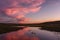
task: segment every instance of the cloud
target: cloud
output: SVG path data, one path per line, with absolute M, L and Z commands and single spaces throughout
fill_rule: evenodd
M 16 23 L 19 22 L 15 19 L 6 17 L 0 17 L 0 23 Z
M 33 13 L 38 12 L 40 10 L 41 6 L 42 3 L 44 3 L 44 0 L 0 0 L 0 10 L 3 11 L 8 16 L 12 17 L 12 18 L 16 18 L 17 20 L 22 20 L 22 22 L 25 22 L 23 20 L 26 20 L 29 21 L 29 20 L 26 19 L 30 19 L 25 17 L 26 15 L 27 14 L 31 12 Z M 19 24 L 21 21 L 19 21 Z M 23 18 L 24 18 L 24 19 Z M 23 19 L 23 20 L 22 19 Z

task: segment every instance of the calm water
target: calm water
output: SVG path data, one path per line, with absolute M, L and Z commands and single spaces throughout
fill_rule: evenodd
M 60 40 L 60 32 L 52 32 L 44 30 L 41 30 L 37 27 L 26 27 L 28 28 L 24 28 L 24 29 L 12 32 L 3 34 L 0 34 L 0 40 Z

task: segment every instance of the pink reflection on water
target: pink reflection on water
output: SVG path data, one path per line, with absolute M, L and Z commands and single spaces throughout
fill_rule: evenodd
M 30 37 L 30 36 L 24 34 L 26 33 L 30 30 L 29 26 L 28 28 L 24 28 L 23 30 L 20 30 L 16 32 L 8 33 L 6 37 L 6 40 L 39 40 L 39 38 L 35 36 Z

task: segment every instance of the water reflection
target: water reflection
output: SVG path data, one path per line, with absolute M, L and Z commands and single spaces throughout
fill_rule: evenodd
M 53 32 L 51 32 L 43 30 L 38 29 L 38 27 L 26 27 L 28 28 L 24 28 L 24 29 L 13 32 L 8 33 L 4 34 L 1 34 L 0 36 L 0 40 L 60 40 L 59 38 L 60 36 L 58 38 L 58 35 Z M 59 35 L 60 35 L 60 34 L 59 33 Z

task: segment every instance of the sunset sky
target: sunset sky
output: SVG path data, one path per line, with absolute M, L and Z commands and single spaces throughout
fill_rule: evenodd
M 0 0 L 0 23 L 37 23 L 41 22 L 54 21 L 60 20 L 60 0 Z

